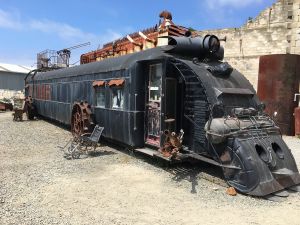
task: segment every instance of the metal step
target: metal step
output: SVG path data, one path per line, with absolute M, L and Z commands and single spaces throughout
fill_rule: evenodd
M 153 155 L 157 153 L 157 150 L 155 150 L 148 148 L 139 148 L 138 149 L 134 149 L 135 151 L 151 156 L 155 156 Z
M 161 153 L 156 150 L 148 148 L 139 148 L 137 149 L 133 149 L 137 152 L 142 153 L 146 155 L 148 155 L 152 157 L 156 157 L 170 162 L 171 160 L 170 158 L 164 157 Z
M 158 158 L 171 163 L 179 163 L 183 161 L 184 160 L 188 159 L 190 157 L 189 154 L 187 154 L 177 153 L 177 157 L 175 158 L 164 157 L 161 153 L 156 150 L 148 148 L 139 148 L 137 149 L 133 149 L 137 152 L 144 153 L 142 154 L 148 155 L 152 157 Z

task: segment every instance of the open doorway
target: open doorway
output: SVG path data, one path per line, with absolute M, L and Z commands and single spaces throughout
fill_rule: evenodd
M 148 88 L 147 103 L 146 122 L 147 126 L 146 135 L 146 144 L 148 144 L 156 147 L 160 147 L 161 123 L 161 107 L 162 83 L 163 67 L 162 63 L 158 63 L 154 64 L 149 65 L 149 75 Z

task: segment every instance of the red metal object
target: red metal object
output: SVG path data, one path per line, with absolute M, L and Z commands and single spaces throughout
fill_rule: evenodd
M 295 122 L 295 135 L 299 136 L 300 134 L 300 107 L 296 107 L 298 108 L 295 108 L 294 112 Z
M 261 101 L 263 101 L 266 105 L 266 111 L 275 121 L 280 128 L 283 134 L 290 135 L 294 135 L 294 108 L 297 107 L 297 103 L 294 100 L 294 94 L 299 92 L 300 63 L 299 65 L 300 56 L 296 55 L 288 54 L 281 54 L 277 55 L 273 55 L 261 56 L 259 65 L 258 88 L 258 95 Z
M 6 108 L 5 104 L 0 102 L 0 110 L 5 111 L 6 109 Z
M 6 111 L 8 108 L 11 112 L 13 109 L 13 105 L 10 103 L 0 102 L 0 110 L 2 111 Z

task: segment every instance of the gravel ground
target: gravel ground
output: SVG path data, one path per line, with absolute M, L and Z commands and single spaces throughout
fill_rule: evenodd
M 152 224 L 290 224 L 300 225 L 300 193 L 292 193 L 284 202 L 272 202 L 239 194 L 234 197 L 225 194 L 226 187 L 209 181 L 204 177 L 211 177 L 204 172 L 208 167 L 198 166 L 193 170 L 187 172 L 177 168 L 167 169 L 141 156 L 134 156 L 106 145 L 99 148 L 99 154 L 76 160 L 68 160 L 63 157 L 63 153 L 58 146 L 62 146 L 71 138 L 71 134 L 66 130 L 43 120 L 18 122 L 12 122 L 11 112 L 0 113 L 0 224 L 32 224 L 36 225 L 44 224 Z M 284 137 L 292 150 L 299 166 L 300 160 L 300 140 L 292 137 Z

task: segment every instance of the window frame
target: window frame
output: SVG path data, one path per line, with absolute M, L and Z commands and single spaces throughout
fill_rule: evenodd
M 113 85 L 114 86 L 110 86 L 110 108 L 116 110 L 124 110 L 125 108 L 125 92 L 124 85 L 117 86 Z M 113 93 L 116 89 L 117 93 L 119 91 L 121 91 L 122 94 L 121 97 L 120 107 L 114 107 Z
M 95 107 L 100 108 L 106 108 L 106 85 L 101 85 L 103 86 L 96 86 L 94 87 L 95 91 Z M 101 93 L 102 93 L 104 97 L 103 98 L 103 102 L 102 102 L 103 104 L 102 105 L 98 105 L 98 94 Z

